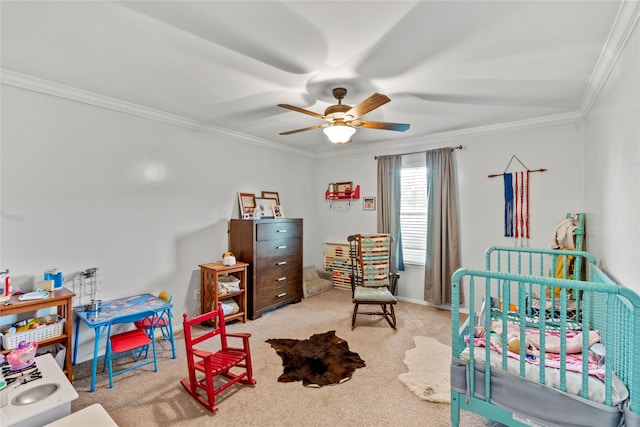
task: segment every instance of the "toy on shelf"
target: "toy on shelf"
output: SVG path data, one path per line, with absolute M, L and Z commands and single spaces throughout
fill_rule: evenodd
M 348 211 L 351 205 L 351 202 L 360 198 L 360 187 L 358 184 L 354 190 L 351 182 L 347 183 L 329 184 L 329 186 L 325 193 L 325 199 L 327 202 L 331 211 L 337 213 L 343 213 Z

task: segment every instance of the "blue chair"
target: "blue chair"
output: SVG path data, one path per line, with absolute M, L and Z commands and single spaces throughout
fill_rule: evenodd
M 153 363 L 154 368 L 154 372 L 157 372 L 157 364 L 155 340 L 150 338 L 154 332 L 154 324 L 155 316 L 154 311 L 150 310 L 134 314 L 120 316 L 113 319 L 108 326 L 107 339 L 107 345 L 103 370 L 108 366 L 110 388 L 113 388 L 113 376 L 139 368 Z M 128 324 L 145 318 L 151 318 L 152 320 L 150 331 L 150 335 L 143 329 L 138 328 L 124 332 L 112 334 L 112 327 L 119 324 Z M 112 362 L 126 357 L 134 357 L 132 364 L 127 364 L 125 368 L 118 371 L 114 371 Z M 153 359 L 147 358 L 149 344 L 152 348 Z
M 154 324 L 154 328 L 159 328 L 161 331 L 164 339 L 170 341 L 172 350 L 172 358 L 176 359 L 176 354 L 173 331 L 172 324 L 172 317 L 171 309 L 168 309 L 155 316 Z M 134 322 L 137 327 L 146 331 L 148 336 L 153 339 L 153 335 L 151 333 L 152 317 L 148 317 Z M 172 302 L 172 295 L 165 291 L 162 291 L 157 297 L 168 302 Z

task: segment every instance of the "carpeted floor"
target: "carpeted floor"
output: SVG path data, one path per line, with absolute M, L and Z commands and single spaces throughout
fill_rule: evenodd
M 183 339 L 176 337 L 178 357 L 171 360 L 170 346 L 163 339 L 158 342 L 159 371 L 139 369 L 116 377 L 113 390 L 109 388 L 107 373 L 99 372 L 95 393 L 89 393 L 91 362 L 84 362 L 74 367 L 74 385 L 80 396 L 71 406 L 74 411 L 100 402 L 119 426 L 196 426 L 210 424 L 225 426 L 450 426 L 450 404 L 428 402 L 417 397 L 397 377 L 409 370 L 404 362 L 406 351 L 416 347 L 414 336 L 430 337 L 445 345 L 450 345 L 451 329 L 450 312 L 403 302 L 397 305 L 398 328 L 395 332 L 382 317 L 359 316 L 354 330 L 350 329 L 352 305 L 349 292 L 337 288 L 297 303 L 275 310 L 254 321 L 229 323 L 229 332 L 250 332 L 254 374 L 258 384 L 254 386 L 235 385 L 221 394 L 216 402 L 220 409 L 216 414 L 209 412 L 192 399 L 178 383 L 187 374 Z M 358 353 L 367 365 L 355 371 L 350 381 L 318 388 L 305 387 L 299 382 L 283 383 L 276 381 L 282 373 L 282 360 L 265 340 L 272 338 L 305 339 L 315 333 L 321 333 L 334 329 L 337 335 L 348 341 L 350 350 Z M 473 414 L 463 412 L 461 425 L 466 427 L 487 426 L 486 420 Z M 181 329 L 181 313 L 175 313 L 175 325 Z M 441 369 L 449 371 L 448 361 L 442 365 Z

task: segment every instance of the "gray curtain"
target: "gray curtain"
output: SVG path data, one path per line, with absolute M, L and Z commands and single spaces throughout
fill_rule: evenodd
M 377 197 L 378 201 L 377 222 L 377 232 L 391 234 L 394 239 L 392 245 L 391 268 L 391 272 L 404 271 L 404 267 L 402 251 L 402 239 L 400 230 L 401 174 L 402 159 L 400 154 L 391 156 L 379 156 L 377 164 L 378 171 L 377 176 Z
M 457 194 L 455 186 L 453 157 L 451 148 L 443 148 L 426 152 L 427 190 L 428 215 L 427 234 L 427 249 L 426 253 L 424 295 L 426 301 L 438 305 L 451 304 L 451 276 L 460 266 L 457 214 Z

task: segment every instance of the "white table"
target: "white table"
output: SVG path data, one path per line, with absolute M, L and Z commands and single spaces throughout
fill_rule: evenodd
M 89 426 L 94 427 L 118 427 L 115 422 L 106 411 L 101 404 L 96 403 L 71 414 L 45 426 L 46 427 L 85 427 Z

